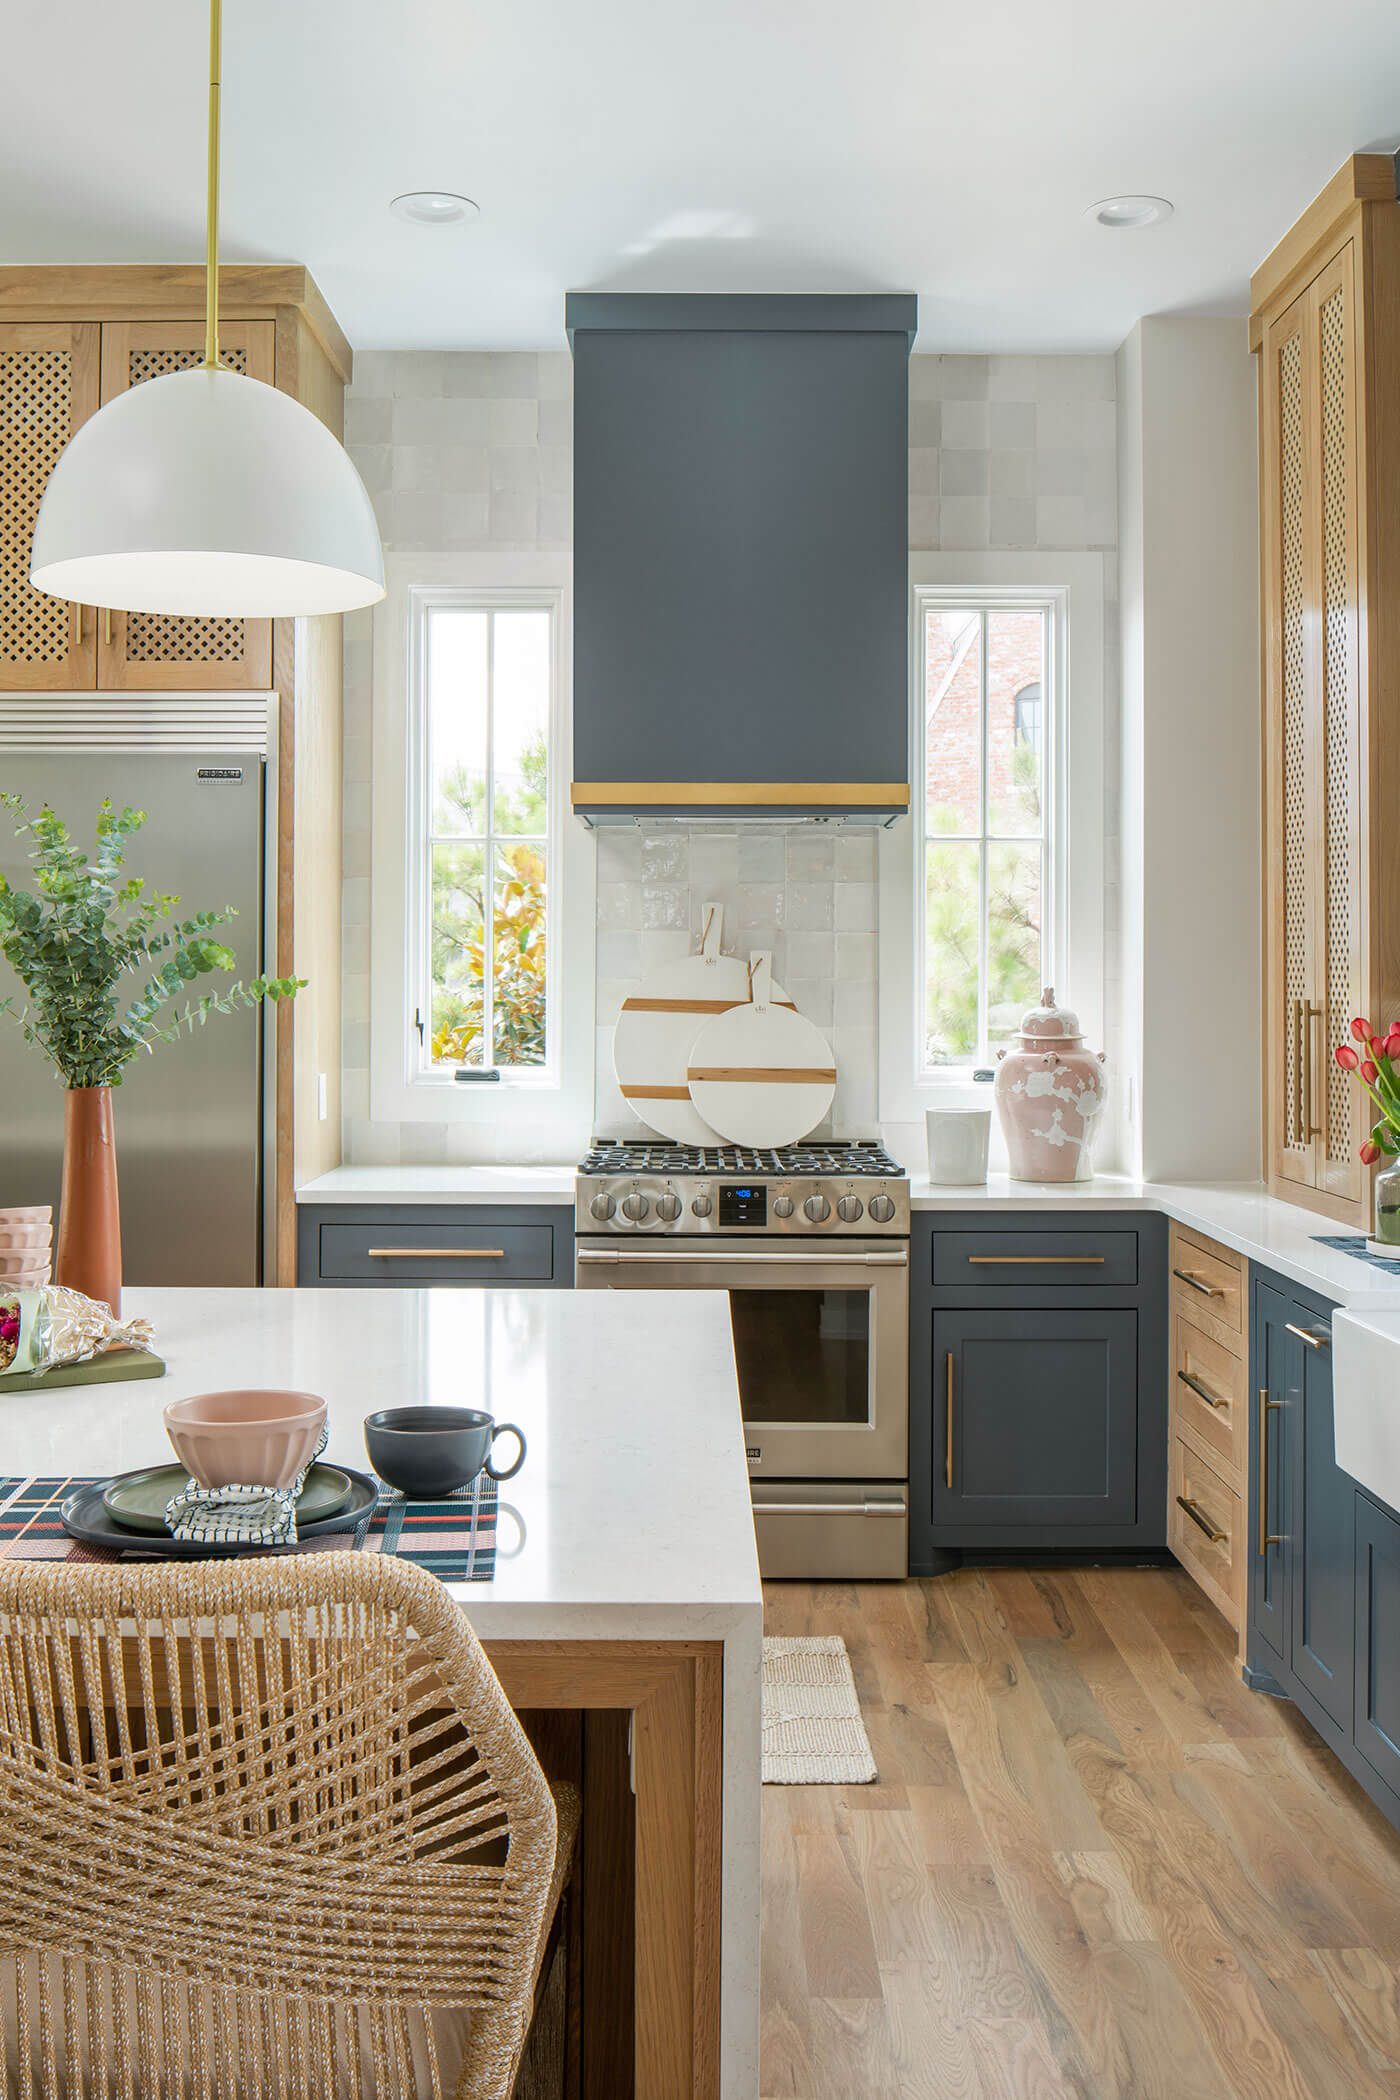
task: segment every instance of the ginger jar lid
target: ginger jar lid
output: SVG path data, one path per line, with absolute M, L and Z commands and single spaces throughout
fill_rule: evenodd
M 1057 1006 L 1053 987 L 1043 989 L 1040 1004 L 1026 1013 L 1020 1025 L 1020 1032 L 1024 1042 L 1030 1045 L 1048 1042 L 1082 1041 L 1079 1018 L 1073 1010 Z

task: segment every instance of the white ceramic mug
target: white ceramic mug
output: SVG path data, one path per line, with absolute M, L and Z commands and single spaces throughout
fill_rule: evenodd
M 930 1181 L 941 1185 L 984 1185 L 987 1177 L 991 1106 L 989 1101 L 986 1105 L 961 1105 L 931 1108 L 926 1111 L 927 1143 Z

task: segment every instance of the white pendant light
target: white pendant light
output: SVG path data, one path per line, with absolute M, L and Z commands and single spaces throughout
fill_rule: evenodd
M 36 588 L 71 601 L 139 612 L 251 618 L 346 612 L 384 597 L 383 557 L 373 507 L 356 469 L 328 427 L 288 394 L 219 365 L 217 267 L 221 0 L 211 0 L 206 325 L 205 356 L 200 367 L 146 381 L 116 396 L 75 433 L 53 470 L 39 508 L 29 574 Z

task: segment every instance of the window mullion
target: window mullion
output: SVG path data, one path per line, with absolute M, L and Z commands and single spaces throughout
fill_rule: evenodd
M 979 853 L 977 1063 L 983 1064 L 987 1061 L 989 1024 L 988 851 L 989 797 L 988 653 L 990 637 L 987 611 L 984 606 L 979 613 L 979 737 Z
M 490 611 L 486 625 L 486 717 L 483 914 L 482 1045 L 482 1070 L 494 1067 L 494 864 L 495 844 L 494 739 L 494 672 L 495 612 Z

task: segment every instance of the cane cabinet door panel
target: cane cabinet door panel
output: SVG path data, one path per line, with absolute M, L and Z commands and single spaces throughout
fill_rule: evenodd
M 98 615 L 98 684 L 103 690 L 262 689 L 271 685 L 272 622 L 215 617 L 187 618 L 103 610 Z M 201 323 L 107 323 L 102 330 L 102 398 L 104 403 L 134 385 L 201 364 L 205 335 Z M 228 321 L 221 326 L 220 361 L 236 371 L 269 384 L 273 383 L 275 323 Z
M 96 673 L 96 622 L 92 609 L 35 590 L 28 580 L 34 524 L 49 475 L 72 434 L 98 406 L 100 329 L 96 323 L 0 323 L 0 690 L 92 689 Z

